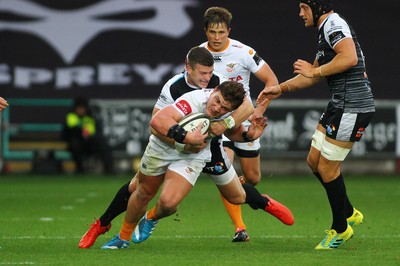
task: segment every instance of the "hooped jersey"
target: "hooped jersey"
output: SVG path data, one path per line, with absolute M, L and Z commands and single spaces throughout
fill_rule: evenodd
M 249 96 L 250 94 L 250 88 L 249 86 L 251 73 L 255 73 L 266 63 L 257 53 L 254 49 L 238 41 L 233 39 L 229 39 L 229 44 L 227 48 L 223 51 L 219 52 L 215 52 L 211 50 L 208 46 L 208 42 L 204 42 L 199 46 L 207 48 L 210 51 L 214 58 L 214 67 L 215 71 L 219 72 L 230 80 L 236 81 L 243 84 L 244 88 Z
M 332 94 L 331 102 L 335 108 L 339 108 L 349 113 L 358 113 L 375 112 L 374 102 L 369 80 L 366 73 L 365 60 L 362 50 L 358 42 L 357 37 L 352 27 L 342 18 L 336 12 L 327 17 L 320 27 L 318 33 L 318 49 L 316 57 L 320 66 L 329 63 L 336 55 L 334 48 L 339 42 L 347 38 L 352 38 L 355 44 L 358 60 L 357 65 L 343 72 L 326 77 L 329 88 Z
M 189 84 L 187 80 L 187 71 L 176 75 L 169 80 L 167 82 L 163 87 L 158 99 L 155 105 L 155 108 L 160 109 L 166 106 L 166 105 L 173 104 L 175 100 L 184 94 L 191 91 L 201 89 L 199 87 Z M 226 78 L 219 73 L 214 72 L 208 84 L 208 88 L 214 88 L 223 82 L 227 80 Z

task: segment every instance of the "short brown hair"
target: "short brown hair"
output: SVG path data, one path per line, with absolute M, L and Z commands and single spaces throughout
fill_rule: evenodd
M 238 108 L 243 102 L 246 93 L 242 84 L 235 81 L 226 81 L 222 83 L 217 87 L 220 91 L 224 100 L 230 102 L 232 106 L 232 110 L 234 110 Z
M 222 7 L 210 7 L 205 11 L 204 16 L 204 27 L 206 30 L 210 26 L 221 24 L 225 25 L 229 30 L 230 26 L 230 23 L 232 19 L 232 14 L 226 9 Z
M 196 64 L 202 65 L 203 66 L 212 67 L 214 64 L 214 60 L 212 54 L 205 47 L 201 47 L 197 46 L 190 49 L 187 55 L 186 61 L 187 65 L 188 63 L 192 69 L 195 69 Z

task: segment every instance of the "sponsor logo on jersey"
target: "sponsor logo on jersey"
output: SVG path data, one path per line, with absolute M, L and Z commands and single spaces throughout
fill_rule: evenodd
M 217 55 L 214 55 L 213 58 L 214 58 L 214 62 L 221 62 L 222 61 L 221 56 Z
M 356 138 L 359 139 L 363 136 L 365 130 L 366 129 L 362 127 L 360 128 L 359 128 L 356 134 Z
M 327 134 L 329 135 L 333 135 L 336 130 L 335 126 L 331 124 L 329 125 L 327 125 L 326 130 L 327 130 Z
M 219 162 L 215 164 L 214 168 L 215 172 L 220 173 L 224 171 L 224 164 L 223 162 Z
M 190 105 L 186 100 L 183 99 L 175 103 L 175 106 L 184 113 L 185 117 L 186 116 L 191 113 L 192 113 L 192 109 Z
M 254 51 L 255 50 L 250 49 L 252 50 L 249 50 L 249 54 L 252 55 L 253 55 Z

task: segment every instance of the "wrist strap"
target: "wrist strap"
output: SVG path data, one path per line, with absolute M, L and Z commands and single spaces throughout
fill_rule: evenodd
M 247 135 L 247 132 L 249 131 L 244 131 L 243 133 L 242 131 L 242 136 L 244 141 L 247 142 L 251 142 L 253 141 L 249 139 Z
M 179 124 L 177 124 L 172 126 L 171 126 L 169 130 L 168 131 L 167 136 L 174 139 L 174 140 L 178 142 L 183 143 L 184 140 L 186 136 L 187 132 L 183 127 L 179 126 Z
M 224 120 L 227 129 L 232 129 L 235 125 L 235 121 L 234 119 L 231 115 L 226 118 Z

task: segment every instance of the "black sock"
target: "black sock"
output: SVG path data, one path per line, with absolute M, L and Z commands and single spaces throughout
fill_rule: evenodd
M 262 196 L 259 192 L 253 185 L 246 183 L 241 185 L 244 189 L 246 193 L 246 200 L 245 202 L 252 208 L 256 210 L 259 209 L 263 209 L 263 211 L 268 204 L 268 200 L 267 198 Z
M 330 182 L 324 184 L 332 211 L 333 220 L 331 228 L 336 230 L 339 234 L 345 231 L 347 227 L 346 214 L 345 216 L 346 202 L 346 191 L 344 181 L 342 175 L 339 175 L 336 179 Z
M 313 173 L 317 178 L 324 187 L 324 183 L 323 180 L 321 176 L 318 172 L 313 172 Z
M 122 186 L 117 193 L 107 209 L 104 213 L 100 218 L 101 226 L 106 226 L 111 223 L 112 220 L 120 214 L 126 211 L 129 198 L 131 194 L 129 191 L 129 187 L 130 181 L 129 182 Z
M 346 206 L 345 211 L 346 218 L 350 217 L 353 213 L 353 207 L 347 195 L 346 188 L 344 188 L 345 190 L 345 202 Z M 325 187 L 325 184 L 321 176 L 318 172 L 313 172 L 313 174 L 317 177 L 321 184 Z M 340 177 L 343 178 L 342 174 L 340 174 Z

